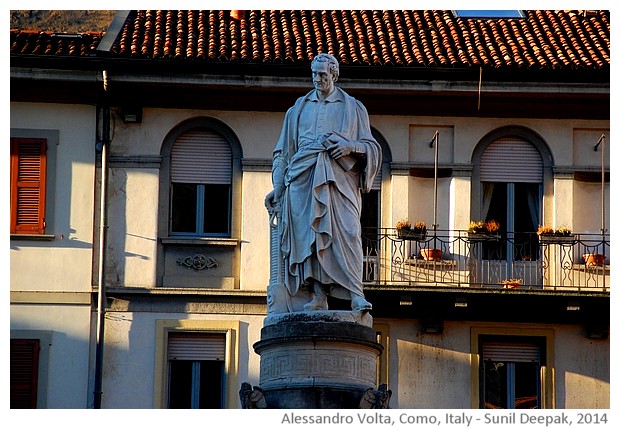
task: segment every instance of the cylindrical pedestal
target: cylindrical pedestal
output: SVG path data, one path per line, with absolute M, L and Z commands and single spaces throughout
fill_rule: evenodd
M 375 390 L 377 379 L 377 357 L 382 351 L 382 346 L 376 341 L 376 333 L 372 328 L 356 322 L 352 312 L 336 311 L 316 311 L 310 312 L 289 313 L 266 319 L 265 324 L 261 332 L 261 340 L 254 344 L 254 349 L 261 356 L 260 369 L 260 387 L 267 403 L 267 408 L 285 409 L 334 408 L 359 408 L 360 401 L 364 392 L 370 388 Z

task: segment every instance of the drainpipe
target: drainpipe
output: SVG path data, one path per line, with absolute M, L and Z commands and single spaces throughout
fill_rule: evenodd
M 107 188 L 108 166 L 108 148 L 110 141 L 110 109 L 107 98 L 108 84 L 108 75 L 106 70 L 103 70 L 103 105 L 98 108 L 97 122 L 101 121 L 101 135 L 100 139 L 97 143 L 97 149 L 101 151 L 101 173 L 100 196 L 100 215 L 98 261 L 98 282 L 97 317 L 96 347 L 95 364 L 94 397 L 94 409 L 101 409 L 103 370 L 104 337 L 106 296 L 105 285 L 106 240 L 107 224 Z

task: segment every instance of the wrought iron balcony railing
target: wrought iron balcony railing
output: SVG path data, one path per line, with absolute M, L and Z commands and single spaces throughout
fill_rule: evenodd
M 363 243 L 365 251 L 364 271 L 364 283 L 371 285 L 398 285 L 415 287 L 438 286 L 459 288 L 464 287 L 601 292 L 609 292 L 610 282 L 610 271 L 609 262 L 610 246 L 608 234 L 574 234 L 567 237 L 539 236 L 535 233 L 520 233 L 506 232 L 496 235 L 474 235 L 458 230 L 430 230 L 423 236 L 416 235 L 400 236 L 395 229 L 366 229 L 363 235 Z

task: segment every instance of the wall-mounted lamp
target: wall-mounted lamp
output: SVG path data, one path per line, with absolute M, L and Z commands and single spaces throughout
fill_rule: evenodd
M 401 295 L 399 303 L 400 306 L 411 306 L 413 305 L 413 301 L 411 296 L 409 295 Z
M 428 334 L 442 334 L 444 330 L 443 320 L 433 319 L 423 319 L 421 322 L 422 326 L 421 327 L 421 332 Z
M 468 303 L 466 298 L 462 297 L 457 297 L 455 300 L 455 305 L 454 303 L 455 308 L 466 308 L 468 307 Z
M 586 333 L 588 338 L 591 339 L 607 339 L 609 335 L 609 328 L 600 326 L 591 325 L 586 327 Z
M 121 116 L 124 122 L 129 123 L 142 123 L 142 107 L 123 107 L 121 111 Z

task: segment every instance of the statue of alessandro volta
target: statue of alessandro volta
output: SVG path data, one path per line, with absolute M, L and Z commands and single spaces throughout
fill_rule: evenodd
M 286 114 L 280 136 L 274 150 L 272 171 L 273 189 L 265 198 L 267 208 L 280 206 L 279 243 L 283 266 L 283 277 L 281 281 L 290 297 L 297 295 L 300 290 L 308 290 L 310 299 L 303 306 L 304 311 L 327 310 L 327 295 L 350 300 L 352 310 L 369 311 L 373 306 L 365 299 L 362 286 L 363 256 L 360 219 L 361 205 L 361 192 L 368 192 L 380 168 L 382 159 L 381 148 L 371 134 L 367 110 L 360 102 L 335 85 L 339 75 L 338 61 L 330 54 L 319 54 L 313 60 L 311 66 L 314 89 L 296 101 Z

